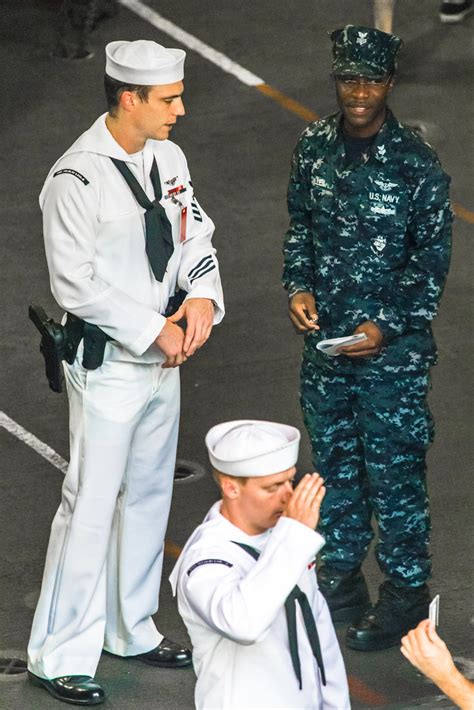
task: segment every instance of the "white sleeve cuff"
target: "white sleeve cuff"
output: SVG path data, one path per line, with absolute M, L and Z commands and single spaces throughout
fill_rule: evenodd
M 154 313 L 146 328 L 130 348 L 133 355 L 140 356 L 150 347 L 161 332 L 166 322 L 166 317 L 158 313 Z
M 300 550 L 304 556 L 305 553 L 309 561 L 321 550 L 325 543 L 325 540 L 322 535 L 306 525 L 286 516 L 282 516 L 277 523 L 272 534 L 272 538 L 279 537 L 283 539 L 287 539 L 291 537 L 291 544 Z

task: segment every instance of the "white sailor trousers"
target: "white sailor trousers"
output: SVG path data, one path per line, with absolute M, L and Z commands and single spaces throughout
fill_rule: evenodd
M 77 358 L 73 366 L 65 366 L 70 413 L 70 463 L 63 487 L 61 503 L 53 521 L 40 597 L 35 614 L 28 650 L 29 669 L 39 677 L 52 678 L 68 675 L 94 675 L 103 648 L 120 655 L 133 655 L 151 650 L 163 640 L 151 617 L 157 610 L 166 528 L 171 500 L 179 422 L 180 390 L 178 369 L 163 369 L 160 364 L 106 361 L 97 370 L 87 371 Z

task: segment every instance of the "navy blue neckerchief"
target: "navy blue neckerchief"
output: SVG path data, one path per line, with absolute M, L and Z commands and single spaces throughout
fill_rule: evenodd
M 310 645 L 320 671 L 322 684 L 326 686 L 326 678 L 319 637 L 311 608 L 306 595 L 296 584 L 284 602 L 288 629 L 289 646 L 292 663 L 299 684 L 299 688 L 302 689 L 301 663 L 299 658 L 297 636 L 296 611 L 296 600 L 299 603 Z M 254 548 L 244 543 L 233 541 L 232 542 L 240 547 L 256 560 L 259 559 L 260 553 Z
M 170 258 L 174 250 L 171 225 L 164 209 L 159 202 L 162 196 L 161 183 L 158 168 L 154 157 L 150 175 L 155 195 L 155 199 L 151 201 L 128 166 L 124 161 L 110 158 L 124 178 L 137 201 L 145 210 L 145 248 L 154 275 L 158 282 L 162 282 Z

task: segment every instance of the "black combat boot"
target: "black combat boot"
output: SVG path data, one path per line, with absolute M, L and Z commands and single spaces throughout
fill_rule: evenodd
M 415 628 L 422 619 L 428 618 L 430 600 L 429 587 L 425 584 L 419 587 L 398 587 L 386 580 L 379 588 L 379 599 L 373 608 L 367 611 L 361 619 L 348 628 L 346 636 L 346 643 L 349 648 L 364 651 L 380 650 L 398 645 L 402 637 L 411 629 Z
M 340 572 L 323 565 L 318 571 L 317 576 L 319 588 L 325 598 L 334 622 L 352 622 L 361 617 L 370 606 L 369 593 L 365 579 L 359 567 L 349 572 Z

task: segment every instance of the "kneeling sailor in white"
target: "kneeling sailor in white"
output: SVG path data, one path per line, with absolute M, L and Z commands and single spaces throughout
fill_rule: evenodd
M 315 556 L 325 543 L 315 530 L 325 489 L 318 473 L 307 474 L 293 490 L 300 435 L 294 427 L 269 422 L 244 420 L 220 424 L 210 429 L 206 438 L 209 455 L 222 496 L 189 539 L 170 577 L 173 590 L 177 594 L 180 613 L 188 629 L 193 645 L 193 663 L 197 678 L 195 701 L 197 710 L 256 710 L 262 708 L 322 710 L 346 710 L 350 706 L 345 668 L 326 602 L 318 590 L 315 569 Z

